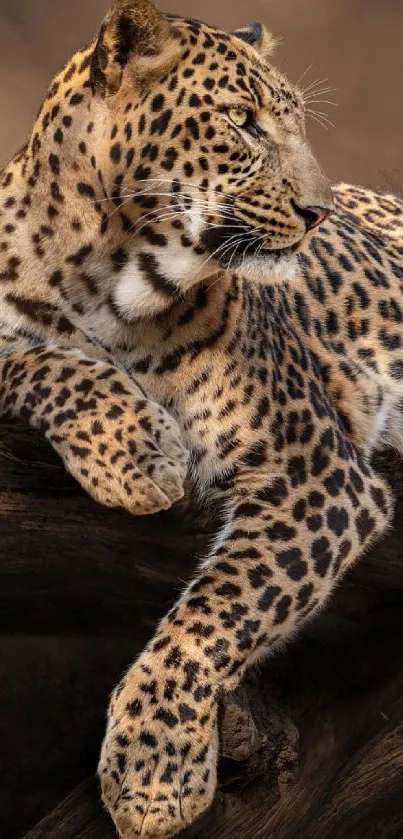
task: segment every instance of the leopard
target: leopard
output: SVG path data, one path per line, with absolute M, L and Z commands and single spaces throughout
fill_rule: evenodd
M 151 0 L 115 0 L 94 39 L 68 61 L 50 84 L 27 143 L 0 174 L 0 414 L 2 419 L 26 424 L 43 434 L 84 490 L 105 507 L 122 507 L 131 515 L 153 515 L 192 498 L 220 514 L 216 534 L 192 578 L 112 692 L 98 770 L 103 801 L 122 839 L 161 839 L 178 834 L 212 805 L 217 784 L 220 704 L 240 683 L 246 670 L 287 644 L 324 606 L 344 575 L 392 523 L 393 491 L 372 465 L 372 453 L 388 444 L 403 451 L 403 200 L 398 196 L 344 183 L 331 186 L 312 152 L 306 133 L 306 95 L 272 64 L 276 39 L 261 22 L 228 32 L 190 18 L 161 12 Z

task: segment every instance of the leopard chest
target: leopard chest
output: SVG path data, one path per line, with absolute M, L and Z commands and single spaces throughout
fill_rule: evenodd
M 383 391 L 381 403 L 374 415 L 373 424 L 373 429 L 369 444 L 370 451 L 375 451 L 390 446 L 397 449 L 401 453 L 403 453 L 403 385 L 397 383 L 393 390 L 390 386 Z
M 329 389 L 336 408 L 347 423 L 347 432 L 355 444 L 369 456 L 374 452 L 390 445 L 403 453 L 403 381 L 391 380 L 389 376 L 367 368 L 354 377 L 354 381 L 347 379 L 337 379 L 336 386 L 331 381 Z
M 192 354 L 175 357 L 175 353 L 165 356 L 164 362 L 156 363 L 155 354 L 147 372 L 141 371 L 141 362 L 132 355 L 126 368 L 130 374 L 143 388 L 147 396 L 162 404 L 175 417 L 182 431 L 184 443 L 191 453 L 191 461 L 194 478 L 201 484 L 210 484 L 224 476 L 263 438 L 268 441 L 270 434 L 270 403 L 265 384 L 248 376 L 248 366 L 240 353 L 230 355 L 205 348 L 200 355 Z
M 291 468 L 306 457 L 311 457 L 323 430 L 331 422 L 335 422 L 326 391 L 307 353 L 300 365 L 293 347 L 285 342 L 283 354 L 277 360 L 270 348 L 265 351 L 262 346 L 253 356 L 250 351 L 258 342 L 249 342 L 243 336 L 232 343 L 231 351 L 205 344 L 200 352 L 173 351 L 157 355 L 156 345 L 145 355 L 143 342 L 141 356 L 134 353 L 126 363 L 126 369 L 141 385 L 147 395 L 166 407 L 179 423 L 185 444 L 190 451 L 194 478 L 201 484 L 211 484 L 235 470 L 247 475 L 249 481 L 254 473 L 264 467 L 265 474 Z

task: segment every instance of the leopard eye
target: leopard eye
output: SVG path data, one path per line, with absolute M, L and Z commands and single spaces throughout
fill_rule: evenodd
M 238 128 L 242 128 L 246 129 L 253 125 L 255 117 L 255 115 L 253 111 L 249 109 L 240 107 L 230 107 L 227 112 L 230 119 Z

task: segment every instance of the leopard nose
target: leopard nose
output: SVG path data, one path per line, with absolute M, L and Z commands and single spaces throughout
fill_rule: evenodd
M 323 223 L 333 210 L 333 207 L 329 206 L 316 206 L 314 205 L 300 206 L 293 200 L 293 206 L 296 213 L 298 215 L 304 220 L 307 232 L 317 227 Z

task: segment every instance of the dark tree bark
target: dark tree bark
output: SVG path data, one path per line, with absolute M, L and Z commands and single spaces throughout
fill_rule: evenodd
M 63 471 L 50 449 L 33 434 L 22 429 L 0 425 L 0 621 L 2 637 L 0 663 L 0 836 L 18 839 L 113 839 L 114 829 L 100 805 L 95 773 L 109 691 L 152 632 L 157 620 L 173 602 L 184 581 L 190 577 L 217 524 L 211 516 L 184 505 L 149 519 L 135 519 L 122 511 L 106 510 L 93 503 Z M 403 836 L 403 470 L 396 454 L 386 453 L 376 464 L 393 484 L 398 500 L 394 528 L 343 582 L 325 614 L 314 621 L 294 644 L 253 673 L 222 710 L 220 786 L 215 805 L 206 816 L 183 835 L 190 839 L 232 839 L 248 837 L 255 839 L 357 839 L 396 839 Z

